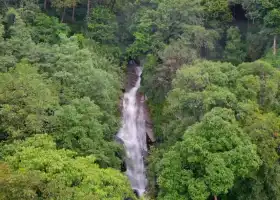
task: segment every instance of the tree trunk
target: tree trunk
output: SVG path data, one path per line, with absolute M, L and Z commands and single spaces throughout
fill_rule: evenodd
M 116 0 L 112 0 L 111 3 L 111 10 L 112 12 L 114 8 L 116 3 Z
M 47 8 L 47 0 L 44 0 L 44 10 L 48 9 Z
M 264 69 L 262 69 L 261 79 L 260 86 L 259 103 L 262 107 L 263 106 L 265 105 L 265 96 L 266 86 L 267 88 L 266 84 L 266 80 L 265 75 L 266 75 L 264 71 Z
M 90 0 L 88 0 L 87 3 L 87 20 L 89 18 L 90 10 L 90 4 L 91 4 Z
M 62 15 L 61 19 L 61 23 L 63 23 L 66 9 L 64 6 Z
M 273 49 L 273 55 L 275 56 L 277 52 L 277 35 L 274 35 Z
M 75 1 L 73 1 L 72 15 L 72 22 L 76 21 L 75 20 Z
M 218 200 L 218 199 L 216 195 L 214 195 L 214 200 Z

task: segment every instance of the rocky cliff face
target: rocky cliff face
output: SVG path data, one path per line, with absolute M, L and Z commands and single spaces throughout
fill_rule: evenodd
M 150 116 L 149 109 L 147 105 L 145 95 L 141 92 L 138 91 L 137 94 L 137 103 L 139 104 L 143 104 L 145 121 L 146 123 L 146 131 L 149 141 L 154 142 L 155 142 L 155 138 L 153 132 L 153 124 Z M 130 89 L 134 87 L 137 81 L 138 77 L 136 71 L 136 66 L 138 66 L 136 63 L 132 62 L 128 65 L 127 69 L 126 74 L 125 92 L 129 91 Z M 120 109 L 122 112 L 122 98 L 120 101 Z

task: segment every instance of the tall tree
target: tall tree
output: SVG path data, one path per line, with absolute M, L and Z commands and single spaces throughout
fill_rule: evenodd
M 273 38 L 273 54 L 276 55 L 277 45 L 277 37 L 280 32 L 280 21 L 279 23 L 280 16 L 280 12 L 279 10 L 280 6 L 279 1 L 275 0 L 254 0 L 244 1 L 245 0 L 241 1 L 245 9 L 247 9 L 247 15 L 252 19 L 254 24 L 255 19 L 257 19 L 262 22 L 263 25 L 265 26 L 266 30 L 262 30 L 262 31 L 270 34 Z
M 132 56 L 138 56 L 142 54 L 151 51 L 155 53 L 159 50 L 161 50 L 164 48 L 164 44 L 180 38 L 180 36 L 189 28 L 187 25 L 203 25 L 203 8 L 201 5 L 201 0 L 189 1 L 191 0 L 178 0 L 174 1 L 168 0 L 164 0 L 158 2 L 156 9 L 149 9 L 144 12 L 140 19 L 137 23 L 137 31 L 134 33 L 135 39 L 134 43 L 129 47 L 127 51 Z
M 92 10 L 89 17 L 87 21 L 87 28 L 88 28 L 87 32 L 87 36 L 92 39 L 102 43 L 111 43 L 116 42 L 116 34 L 118 27 L 118 26 L 115 14 L 108 8 L 104 6 L 98 6 Z
M 39 132 L 43 132 L 46 130 L 45 124 L 48 123 L 49 117 L 49 112 L 53 111 L 58 103 L 58 98 L 53 87 L 50 82 L 44 79 L 42 75 L 38 75 L 37 68 L 25 63 L 19 63 L 15 68 L 6 73 L 0 73 L 0 102 L 1 106 L 0 111 L 0 129 L 9 136 L 9 139 L 18 138 L 23 138 Z
M 64 22 L 65 13 L 67 8 L 71 8 L 73 3 L 73 1 L 71 0 L 53 0 L 52 3 L 52 4 L 56 9 L 61 10 L 62 10 L 61 19 L 61 23 Z
M 72 0 L 72 22 L 75 22 L 75 10 L 77 5 L 80 1 L 81 0 Z
M 5 14 L 4 23 L 5 21 L 5 28 L 3 33 L 2 33 L 5 38 L 5 40 L 0 43 L 0 58 L 1 62 L 0 71 L 3 72 L 8 71 L 9 67 L 14 67 L 17 62 L 28 55 L 28 54 L 34 46 L 34 42 L 33 42 L 31 37 L 30 30 L 26 25 L 20 15 L 16 10 L 11 8 Z
M 171 150 L 166 153 L 160 163 L 161 167 L 160 174 L 158 182 L 160 187 L 159 199 L 168 199 L 177 198 L 175 199 L 206 200 L 210 195 L 217 200 L 217 196 L 228 192 L 234 185 L 235 180 L 239 178 L 249 176 L 250 173 L 257 170 L 261 163 L 256 151 L 256 146 L 251 143 L 247 135 L 239 128 L 232 111 L 227 109 L 215 108 L 212 111 L 206 114 L 201 122 L 189 128 L 185 133 L 183 141 L 177 143 Z
M 279 109 L 277 108 L 279 103 L 279 85 L 278 85 L 280 78 L 280 74 L 278 70 L 272 67 L 269 63 L 262 61 L 256 61 L 251 63 L 243 63 L 238 66 L 239 72 L 239 76 L 237 79 L 237 83 L 235 92 L 237 97 L 241 100 L 247 100 L 249 99 L 254 101 L 259 104 L 262 109 L 267 112 L 273 110 L 279 114 Z
M 43 43 L 58 44 L 60 41 L 60 35 L 63 34 L 67 35 L 70 31 L 69 27 L 65 24 L 60 23 L 58 19 L 55 17 L 51 17 L 43 13 L 39 13 L 37 14 L 31 18 L 33 20 L 28 21 L 28 25 L 32 27 L 30 31 L 31 33 L 32 40 L 38 44 L 39 43 Z
M 224 55 L 226 60 L 227 61 L 231 62 L 236 65 L 239 64 L 244 61 L 246 54 L 244 50 L 244 47 L 243 42 L 241 39 L 240 31 L 239 31 L 238 27 L 230 27 L 227 31 L 227 38 Z
M 277 6 L 277 8 L 275 4 L 275 7 L 271 9 L 273 10 L 268 11 L 268 12 L 264 19 L 265 25 L 267 28 L 271 29 L 271 33 L 273 36 L 273 54 L 276 55 L 277 47 L 277 36 L 279 35 L 280 31 L 280 5 Z
M 120 150 L 116 144 L 110 140 L 106 142 L 106 135 L 105 130 L 107 129 L 106 124 L 102 124 L 102 120 L 103 114 L 98 106 L 92 101 L 88 98 L 84 98 L 82 99 L 74 99 L 70 105 L 64 105 L 54 113 L 53 124 L 53 135 L 59 147 L 65 148 L 73 150 L 77 152 L 81 155 L 95 155 L 97 162 L 103 167 L 109 167 L 107 166 L 118 168 L 120 167 L 120 160 L 114 155 Z

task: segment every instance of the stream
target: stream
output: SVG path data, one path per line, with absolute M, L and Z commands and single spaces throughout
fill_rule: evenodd
M 122 126 L 117 135 L 117 136 L 122 142 L 124 146 L 126 152 L 126 156 L 125 160 L 126 164 L 126 174 L 130 181 L 132 189 L 136 192 L 138 196 L 142 196 L 146 189 L 147 184 L 147 180 L 145 170 L 144 157 L 147 153 L 146 131 L 144 111 L 144 106 L 142 101 L 137 101 L 137 92 L 140 87 L 142 69 L 138 65 L 135 70 L 136 70 L 137 79 L 134 87 L 129 90 L 125 92 L 123 100 L 122 119 Z

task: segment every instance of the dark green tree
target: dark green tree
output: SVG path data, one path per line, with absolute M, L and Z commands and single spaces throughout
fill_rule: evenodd
M 236 65 L 237 64 L 239 64 L 244 61 L 246 54 L 244 50 L 244 45 L 242 39 L 241 41 L 241 37 L 239 29 L 236 27 L 230 27 L 227 31 L 227 40 L 225 48 L 224 57 L 225 55 L 225 60 L 231 62 Z
M 25 63 L 19 63 L 15 68 L 6 73 L 0 73 L 0 126 L 4 133 L 7 133 L 10 139 L 15 138 L 24 138 L 36 133 L 41 133 L 45 131 L 45 126 L 49 120 L 50 114 L 56 107 L 58 103 L 58 97 L 54 88 L 50 82 L 37 72 L 37 68 Z
M 99 6 L 93 9 L 92 10 L 91 14 L 87 22 L 87 30 L 86 34 L 88 37 L 101 43 L 113 43 L 117 42 L 116 39 L 116 35 L 118 30 L 118 26 L 115 14 L 108 8 L 103 6 Z
M 270 32 L 273 37 L 273 55 L 276 55 L 277 51 L 277 36 L 279 35 L 280 31 L 280 10 L 279 12 L 280 7 L 280 3 L 277 1 L 269 1 L 263 0 L 262 3 L 266 10 L 266 14 L 264 17 L 264 25 L 268 28 Z
M 92 101 L 88 98 L 84 98 L 82 99 L 76 99 L 72 101 L 70 105 L 64 105 L 54 113 L 54 117 L 53 121 L 54 125 L 53 135 L 59 147 L 70 149 L 77 152 L 82 155 L 88 155 L 92 154 L 96 156 L 96 161 L 103 167 L 109 166 L 119 168 L 120 164 L 120 160 L 116 158 L 115 153 L 120 150 L 116 144 L 110 141 L 104 140 L 109 137 L 106 136 L 105 129 L 107 131 L 106 124 L 102 124 L 102 113 L 99 107 Z
M 5 40 L 0 42 L 0 56 L 1 64 L 0 71 L 3 72 L 7 72 L 10 67 L 14 67 L 19 60 L 27 56 L 29 51 L 34 47 L 34 44 L 31 37 L 30 30 L 21 18 L 19 13 L 14 9 L 10 8 L 6 13 L 4 19 L 5 25 L 6 23 L 6 27 L 2 33 L 3 37 L 4 35 Z

